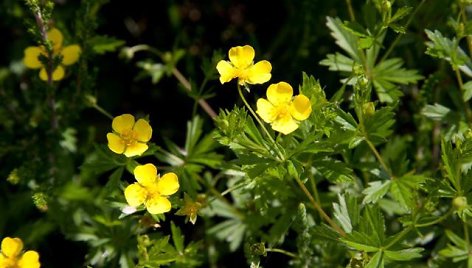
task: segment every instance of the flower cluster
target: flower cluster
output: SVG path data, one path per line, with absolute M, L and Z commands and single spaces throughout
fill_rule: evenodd
M 51 72 L 51 77 L 52 81 L 62 80 L 64 78 L 65 72 L 64 66 L 68 66 L 73 64 L 78 61 L 81 51 L 80 46 L 75 44 L 63 47 L 63 35 L 57 28 L 53 28 L 47 32 L 47 38 L 52 44 L 52 50 L 49 54 L 47 50 L 44 46 L 33 46 L 27 47 L 24 51 L 24 55 L 23 62 L 26 67 L 33 69 L 40 69 L 39 76 L 41 80 L 48 81 L 48 71 Z M 40 58 L 43 57 L 48 62 L 47 64 Z M 59 59 L 57 64 L 55 59 Z
M 1 244 L 0 263 L 0 268 L 40 268 L 39 255 L 36 251 L 29 250 L 23 253 L 23 241 L 19 238 L 13 238 L 7 237 L 2 240 Z
M 124 114 L 113 118 L 112 125 L 113 132 L 107 134 L 108 146 L 110 150 L 118 154 L 123 154 L 128 157 L 138 156 L 144 153 L 148 148 L 147 142 L 151 139 L 152 133 L 152 128 L 146 120 L 140 119 L 136 121 L 133 115 L 129 114 Z
M 285 82 L 280 82 L 269 86 L 266 93 L 267 99 L 261 98 L 257 100 L 257 109 L 256 113 L 267 123 L 271 124 L 272 129 L 286 135 L 296 130 L 299 126 L 299 122 L 305 120 L 310 116 L 312 109 L 310 100 L 305 95 L 301 94 L 293 97 L 293 89 L 291 85 Z M 270 80 L 272 65 L 266 60 L 253 64 L 253 60 L 255 55 L 254 49 L 249 45 L 233 47 L 229 51 L 229 62 L 222 60 L 217 64 L 216 68 L 220 75 L 220 81 L 222 84 L 230 81 L 237 77 L 239 85 L 252 84 L 259 84 L 264 83 Z
M 166 174 L 161 177 L 157 172 L 157 168 L 152 164 L 138 165 L 134 170 L 134 175 L 137 181 L 137 182 L 130 185 L 126 188 L 124 193 L 126 200 L 131 207 L 138 207 L 143 203 L 149 213 L 154 214 L 161 214 L 170 211 L 171 207 L 171 203 L 167 197 L 177 192 L 179 188 L 179 184 L 177 175 L 171 172 Z

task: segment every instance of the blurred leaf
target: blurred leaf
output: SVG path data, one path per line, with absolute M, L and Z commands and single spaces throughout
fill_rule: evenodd
M 433 104 L 435 105 L 427 105 L 422 109 L 421 114 L 427 117 L 436 121 L 439 121 L 443 119 L 450 111 L 450 109 L 437 103 Z
M 101 36 L 96 36 L 88 40 L 89 44 L 95 52 L 95 53 L 99 54 L 103 54 L 107 52 L 113 52 L 125 44 L 125 41 L 117 39 L 113 37 L 103 35 Z

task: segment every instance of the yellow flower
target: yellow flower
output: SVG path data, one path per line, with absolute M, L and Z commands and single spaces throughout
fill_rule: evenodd
M 118 154 L 123 154 L 128 157 L 140 155 L 145 152 L 148 148 L 147 142 L 151 139 L 152 133 L 152 128 L 146 120 L 140 119 L 135 122 L 135 118 L 130 114 L 124 114 L 114 118 L 112 122 L 112 128 L 114 132 L 107 134 L 108 146 L 110 150 Z
M 71 65 L 78 61 L 81 51 L 80 46 L 75 44 L 63 47 L 63 35 L 57 28 L 53 28 L 47 32 L 47 38 L 52 44 L 52 58 L 47 60 L 53 62 L 55 57 L 60 57 L 61 59 L 59 63 L 52 72 L 52 80 L 57 81 L 63 79 L 65 73 L 64 66 Z M 48 54 L 46 48 L 43 46 L 30 46 L 25 49 L 23 61 L 26 67 L 33 69 L 40 69 L 39 75 L 41 80 L 48 81 L 47 69 L 46 71 L 47 66 L 40 60 L 40 56 L 48 58 Z
M 0 261 L 0 268 L 40 268 L 39 255 L 36 251 L 29 250 L 22 254 L 21 253 L 23 249 L 23 242 L 18 238 L 13 238 L 7 237 L 2 240 L 1 246 Z
M 260 61 L 254 64 L 255 51 L 250 45 L 246 45 L 244 46 L 239 46 L 231 48 L 228 53 L 230 61 L 221 60 L 216 67 L 220 75 L 220 81 L 222 84 L 230 81 L 234 78 L 238 78 L 238 82 L 240 85 L 249 84 L 261 84 L 270 80 L 272 67 L 270 63 L 266 60 Z
M 152 214 L 159 214 L 167 212 L 171 210 L 171 203 L 166 197 L 175 193 L 176 193 L 179 188 L 179 184 L 177 175 L 171 172 L 166 174 L 161 177 L 157 174 L 157 168 L 152 164 L 138 165 L 134 170 L 134 175 L 137 181 L 137 182 L 130 185 L 126 188 L 124 193 L 126 200 L 130 206 L 135 207 L 140 206 L 142 203 L 146 207 L 148 212 Z
M 300 121 L 307 119 L 311 113 L 312 110 L 310 100 L 305 96 L 301 94 L 293 97 L 293 90 L 290 84 L 283 82 L 278 82 L 280 83 L 270 85 L 267 90 L 267 100 L 262 98 L 258 99 L 257 104 L 257 113 L 266 123 L 270 123 L 273 130 L 280 132 L 286 135 L 296 130 Z

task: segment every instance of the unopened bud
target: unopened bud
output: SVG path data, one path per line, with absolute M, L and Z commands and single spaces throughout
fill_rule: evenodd
M 362 110 L 364 115 L 371 116 L 375 113 L 375 106 L 373 102 L 367 102 L 362 105 Z

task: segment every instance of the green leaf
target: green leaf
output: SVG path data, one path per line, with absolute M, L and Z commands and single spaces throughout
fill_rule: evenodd
M 406 175 L 399 178 L 395 178 L 392 182 L 390 189 L 392 195 L 395 200 L 399 202 L 404 208 L 413 209 L 416 207 L 415 195 L 427 178 L 423 176 L 419 175 Z
M 379 246 L 375 245 L 373 241 L 369 241 L 369 238 L 362 234 L 354 231 L 345 238 L 339 239 L 348 246 L 356 250 L 368 252 L 375 252 L 379 251 Z
M 472 62 L 465 52 L 460 48 L 458 44 L 458 40 L 454 38 L 450 39 L 443 36 L 442 33 L 437 30 L 433 32 L 428 30 L 424 30 L 430 40 L 426 42 L 427 49 L 426 54 L 430 55 L 430 56 L 445 60 L 449 62 L 454 70 L 459 69 L 463 71 L 466 75 L 472 76 L 472 72 L 469 66 L 472 66 Z
M 412 7 L 404 6 L 397 9 L 397 10 L 391 18 L 390 17 L 389 23 L 392 23 L 396 21 L 400 20 L 406 16 L 411 12 L 413 8 Z
M 360 58 L 358 54 L 357 38 L 352 32 L 348 31 L 342 22 L 339 18 L 335 18 L 327 17 L 327 22 L 326 24 L 331 31 L 331 35 L 335 38 L 336 44 L 346 51 L 349 55 L 353 59 L 358 62 L 360 62 Z
M 391 128 L 395 122 L 394 118 L 395 114 L 392 111 L 392 107 L 387 106 L 375 111 L 374 115 L 366 117 L 364 121 L 365 132 L 369 139 L 371 141 L 375 144 L 385 141 L 387 137 L 391 135 L 393 131 Z
M 374 254 L 374 256 L 370 259 L 369 263 L 363 268 L 382 268 L 384 267 L 384 263 L 383 252 L 381 251 L 379 251 Z
M 97 54 L 103 54 L 107 52 L 112 52 L 117 50 L 117 49 L 125 44 L 125 41 L 117 39 L 113 37 L 106 36 L 102 35 L 104 36 L 96 36 L 88 40 L 89 44 L 92 48 Z
M 445 176 L 449 181 L 454 188 L 456 190 L 460 189 L 460 184 L 461 172 L 457 153 L 453 149 L 451 143 L 442 138 L 441 144 L 441 148 L 442 152 L 441 156 L 442 160 L 442 169 L 444 170 Z
M 352 169 L 343 162 L 334 159 L 326 158 L 327 159 L 313 161 L 314 167 L 326 178 L 330 181 L 335 183 L 352 182 L 355 176 Z
M 410 249 L 396 250 L 398 251 L 385 250 L 385 255 L 386 259 L 396 261 L 408 261 L 412 259 L 419 258 L 423 257 L 421 256 L 423 255 L 419 254 L 425 250 L 422 248 L 408 248 Z
M 377 203 L 377 201 L 383 197 L 389 190 L 392 183 L 390 179 L 386 181 L 377 181 L 369 182 L 369 187 L 368 187 L 361 192 L 366 195 L 365 196 L 363 200 L 363 204 L 373 203 Z
M 468 82 L 464 84 L 462 89 L 464 90 L 463 96 L 463 100 L 464 102 L 468 102 L 472 97 L 472 81 L 468 81 Z
M 119 189 L 119 185 L 124 171 L 124 167 L 119 167 L 121 168 L 117 168 L 110 176 L 108 181 L 105 185 L 103 189 L 105 196 L 109 195 L 109 194 L 118 189 Z
M 352 225 L 350 217 L 346 203 L 346 201 L 343 195 L 338 195 L 339 203 L 333 203 L 334 215 L 335 219 L 339 222 L 341 226 L 346 233 L 351 233 L 352 229 Z
M 338 71 L 350 73 L 351 72 L 354 65 L 354 61 L 350 58 L 344 55 L 337 52 L 334 54 L 329 54 L 326 56 L 327 58 L 320 61 L 320 65 L 327 66 L 329 67 L 329 70 L 334 71 Z
M 424 78 L 415 70 L 410 70 L 403 68 L 403 60 L 399 58 L 392 58 L 383 61 L 376 65 L 372 71 L 373 83 L 377 94 L 381 102 L 393 102 L 397 100 L 402 94 L 402 92 L 398 90 L 398 85 L 414 84 L 419 80 Z
M 184 237 L 181 232 L 180 228 L 179 228 L 175 225 L 173 221 L 171 221 L 171 230 L 173 243 L 175 248 L 179 253 L 179 254 L 183 254 L 184 252 Z
M 421 114 L 433 120 L 437 121 L 441 121 L 450 111 L 450 109 L 437 103 L 433 104 L 435 105 L 427 105 L 422 109 Z

